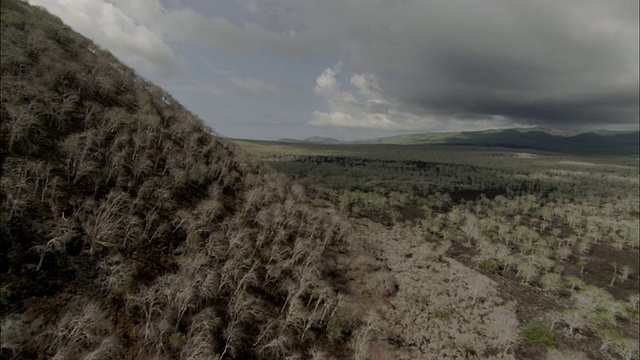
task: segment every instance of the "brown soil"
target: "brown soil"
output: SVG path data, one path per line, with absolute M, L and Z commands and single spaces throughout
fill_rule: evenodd
M 640 293 L 640 285 L 638 276 L 640 268 L 639 259 L 637 250 L 619 250 L 603 244 L 595 244 L 592 248 L 585 265 L 584 271 L 580 274 L 580 268 L 572 258 L 565 263 L 565 274 L 580 277 L 586 284 L 598 286 L 606 290 L 613 295 L 615 299 L 625 301 L 632 295 Z M 614 275 L 614 267 L 613 263 L 616 263 L 619 275 L 621 267 L 625 265 L 629 267 L 631 271 L 626 282 L 616 278 L 612 287 L 611 282 Z

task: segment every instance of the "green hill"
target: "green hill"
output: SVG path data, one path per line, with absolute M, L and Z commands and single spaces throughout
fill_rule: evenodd
M 457 138 L 462 139 L 466 138 L 462 132 L 445 132 L 443 133 L 431 133 L 419 134 L 399 135 L 363 141 L 360 143 L 385 144 L 413 145 L 426 144 L 437 144 L 444 143 L 449 139 L 453 139 Z
M 10 0 L 1 0 L 1 177 L 0 268 L 1 277 L 1 359 L 248 359 L 309 358 L 311 353 L 349 354 L 347 347 L 331 342 L 328 326 L 340 300 L 329 274 L 327 254 L 338 250 L 348 229 L 342 218 L 323 209 L 322 213 L 309 206 L 302 187 L 289 183 L 284 177 L 251 162 L 234 145 L 216 136 L 165 91 L 141 78 L 106 51 L 75 32 L 41 8 Z

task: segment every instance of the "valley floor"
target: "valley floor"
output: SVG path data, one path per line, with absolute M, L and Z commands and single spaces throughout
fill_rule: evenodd
M 513 149 L 470 147 L 297 144 L 242 141 L 246 150 L 304 185 L 311 205 L 333 209 L 349 217 L 354 229 L 350 253 L 336 256 L 335 266 L 347 275 L 333 274 L 344 290 L 343 306 L 328 327 L 335 345 L 352 348 L 358 359 L 550 359 L 638 359 L 639 321 L 639 183 L 637 158 L 577 156 Z
M 388 229 L 378 224 L 369 221 L 358 223 L 358 232 L 365 235 L 361 242 L 359 254 L 352 264 L 353 277 L 352 282 L 357 294 L 351 299 L 361 310 L 367 322 L 364 328 L 370 342 L 367 355 L 372 359 L 467 359 L 471 358 L 494 359 L 515 359 L 518 323 L 514 302 L 505 301 L 500 295 L 497 283 L 485 276 L 469 268 L 447 255 L 450 244 L 427 241 L 410 229 L 399 227 Z

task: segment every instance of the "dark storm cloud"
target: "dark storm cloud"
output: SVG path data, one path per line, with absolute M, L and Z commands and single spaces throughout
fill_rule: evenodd
M 557 127 L 577 127 L 589 125 L 614 125 L 637 124 L 639 115 L 638 106 L 638 89 L 627 89 L 623 88 L 608 92 L 602 92 L 595 94 L 586 93 L 567 98 L 549 96 L 545 98 L 543 93 L 530 98 L 519 98 L 515 95 L 505 96 L 479 87 L 468 91 L 461 90 L 449 93 L 443 91 L 433 92 L 430 96 L 405 99 L 405 104 L 418 113 L 422 112 L 436 114 L 441 116 L 450 115 L 456 118 L 474 119 L 492 115 L 500 115 L 523 123 Z M 494 86 L 505 86 L 502 82 Z M 487 85 L 488 81 L 482 84 Z
M 444 121 L 451 119 L 472 121 L 494 117 L 505 118 L 517 124 L 591 127 L 608 124 L 638 126 L 638 2 L 629 0 L 611 1 L 477 1 L 455 0 L 393 3 L 373 2 L 335 2 L 314 8 L 316 18 L 326 20 L 325 25 L 310 19 L 310 30 L 332 34 L 341 40 L 348 59 L 343 67 L 349 72 L 375 74 L 379 82 L 381 97 L 396 105 L 399 111 L 434 117 Z M 340 15 L 330 17 L 331 11 Z M 319 16 L 324 10 L 326 17 Z
M 435 109 L 439 114 L 453 114 L 457 118 L 465 118 L 472 119 L 486 115 L 500 115 L 530 123 L 557 127 L 576 126 L 588 124 L 618 124 L 633 123 L 638 117 L 637 100 L 625 95 L 611 94 L 610 98 L 604 95 L 594 99 L 564 100 L 549 99 L 525 101 L 487 97 L 479 97 L 471 99 L 455 99 L 439 103 L 425 102 L 425 108 Z

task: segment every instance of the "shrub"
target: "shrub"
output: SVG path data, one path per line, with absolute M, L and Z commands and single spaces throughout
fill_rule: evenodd
M 523 261 L 517 265 L 517 276 L 521 278 L 523 284 L 529 284 L 536 278 L 538 274 L 538 270 L 535 265 L 531 262 L 527 261 Z
M 628 297 L 627 308 L 629 313 L 636 316 L 640 315 L 640 296 L 637 294 L 633 294 Z
M 619 278 L 622 282 L 626 281 L 631 273 L 629 266 L 625 265 L 620 268 L 620 274 L 618 274 Z
M 626 338 L 621 332 L 614 330 L 604 330 L 597 333 L 602 342 L 599 350 L 603 353 L 609 356 L 609 358 L 632 359 L 637 359 L 639 351 L 637 340 Z
M 34 104 L 27 105 L 15 106 L 9 105 L 5 108 L 9 117 L 10 121 L 3 121 L 4 130 L 8 135 L 8 146 L 9 150 L 16 150 L 16 145 L 24 148 L 23 150 L 30 151 L 34 144 L 33 139 L 43 131 L 42 126 L 38 118 L 40 116 L 41 110 Z
M 525 339 L 531 344 L 535 346 L 542 346 L 548 348 L 556 348 L 558 345 L 558 343 L 553 334 L 553 333 L 544 326 L 539 322 L 532 319 L 522 330 L 522 334 Z
M 334 343 L 341 343 L 345 341 L 347 337 L 346 331 L 347 325 L 347 319 L 343 316 L 337 314 L 330 318 L 327 324 L 327 336 L 330 341 Z
M 579 291 L 585 287 L 586 285 L 584 281 L 580 278 L 575 276 L 570 276 L 565 279 L 567 284 L 571 289 L 572 290 Z
M 572 251 L 571 247 L 567 246 L 560 246 L 556 251 L 556 258 L 559 260 L 563 261 L 567 259 L 571 256 L 572 252 Z
M 175 349 L 181 349 L 184 345 L 185 341 L 185 337 L 183 333 L 176 331 L 171 334 L 168 341 L 169 345 L 170 348 Z
M 541 282 L 543 289 L 552 293 L 555 294 L 559 293 L 563 286 L 563 281 L 560 275 L 556 273 L 546 273 L 541 278 Z
M 482 270 L 493 273 L 499 274 L 500 272 L 500 268 L 497 262 L 493 259 L 484 259 L 486 260 L 482 260 L 479 264 L 479 268 Z

